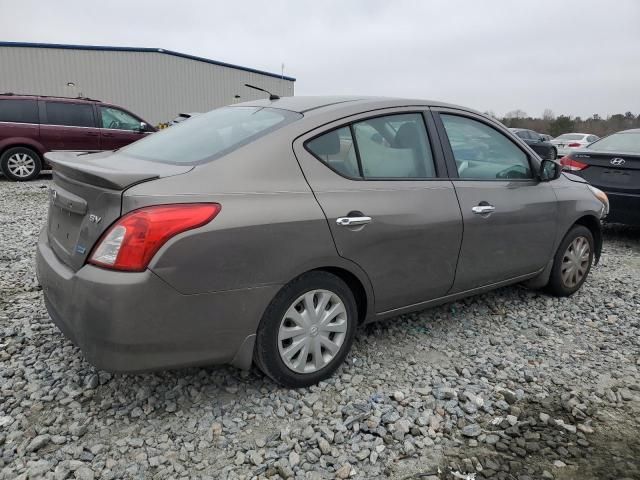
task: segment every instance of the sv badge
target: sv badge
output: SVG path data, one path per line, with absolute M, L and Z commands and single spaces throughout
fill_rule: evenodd
M 102 218 L 94 214 L 90 214 L 89 217 L 89 221 L 93 223 L 98 224 L 101 222 Z

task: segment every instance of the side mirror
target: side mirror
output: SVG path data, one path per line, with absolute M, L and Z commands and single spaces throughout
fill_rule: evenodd
M 539 177 L 541 181 L 550 181 L 559 178 L 562 172 L 562 168 L 560 164 L 552 160 L 543 159 L 540 166 Z
M 148 124 L 145 122 L 140 122 L 139 129 L 138 127 L 138 132 L 142 133 L 148 131 Z

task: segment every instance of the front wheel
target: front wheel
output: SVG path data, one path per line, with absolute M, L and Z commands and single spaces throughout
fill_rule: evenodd
M 569 231 L 561 243 L 555 255 L 552 269 L 547 289 L 550 293 L 556 296 L 569 296 L 578 291 L 586 280 L 592 265 L 594 254 L 594 241 L 593 236 L 590 230 L 584 226 L 580 225 L 574 225 Z
M 41 170 L 42 166 L 42 162 L 39 155 L 34 151 L 25 147 L 14 147 L 6 150 L 0 158 L 0 167 L 4 175 L 8 178 L 15 181 L 26 181 L 37 177 Z
M 258 329 L 254 354 L 256 363 L 262 371 L 276 382 L 284 386 L 297 388 L 312 385 L 331 376 L 344 360 L 351 347 L 357 325 L 357 307 L 352 291 L 340 278 L 327 272 L 316 271 L 303 274 L 288 284 L 278 293 L 265 312 Z

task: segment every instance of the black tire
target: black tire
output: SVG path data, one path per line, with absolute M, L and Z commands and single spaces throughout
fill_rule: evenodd
M 352 345 L 357 327 L 358 315 L 356 302 L 352 290 L 338 277 L 325 271 L 312 271 L 298 277 L 282 288 L 267 308 L 262 318 L 258 328 L 254 354 L 254 361 L 257 367 L 277 383 L 286 387 L 299 388 L 313 385 L 331 376 L 344 361 Z M 347 319 L 347 328 L 343 342 L 336 354 L 323 368 L 311 373 L 298 373 L 287 367 L 280 355 L 278 343 L 278 332 L 286 312 L 293 303 L 303 294 L 316 289 L 326 290 L 337 295 L 345 307 Z
M 13 147 L 4 151 L 0 157 L 0 168 L 5 176 L 9 179 L 15 181 L 27 181 L 36 178 L 39 174 L 42 168 L 42 160 L 37 152 L 29 148 L 23 147 Z M 18 174 L 14 167 L 10 166 L 10 160 L 16 156 L 29 159 L 29 171 L 23 175 Z
M 546 290 L 551 294 L 555 296 L 564 297 L 570 296 L 580 289 L 588 277 L 593 262 L 594 254 L 594 240 L 592 232 L 586 227 L 581 225 L 574 225 L 565 236 L 560 244 L 554 257 L 554 261 L 548 284 Z M 563 261 L 570 245 L 579 237 L 583 237 L 588 242 L 589 248 L 588 264 L 581 279 L 574 285 L 567 285 L 563 278 Z

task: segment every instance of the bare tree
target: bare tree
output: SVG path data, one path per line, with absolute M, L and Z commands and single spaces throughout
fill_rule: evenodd
M 546 121 L 551 121 L 555 120 L 555 115 L 553 111 L 550 109 L 548 108 L 544 110 L 543 114 L 542 119 Z
M 523 119 L 527 117 L 527 113 L 519 109 L 518 109 L 507 112 L 505 115 L 505 118 L 510 119 Z

